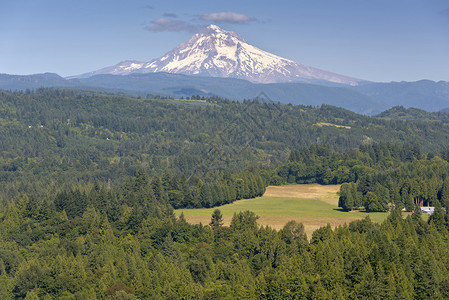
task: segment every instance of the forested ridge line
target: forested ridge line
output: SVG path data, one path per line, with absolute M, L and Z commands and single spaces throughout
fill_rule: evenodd
M 253 167 L 271 169 L 287 161 L 291 149 L 300 149 L 314 144 L 329 145 L 330 149 L 341 152 L 356 148 L 363 144 L 375 142 L 403 143 L 417 146 L 424 152 L 436 152 L 449 143 L 449 129 L 443 120 L 396 120 L 362 116 L 343 109 L 327 105 L 319 107 L 284 105 L 273 103 L 269 106 L 265 103 L 249 100 L 239 103 L 215 97 L 192 101 L 168 99 L 144 99 L 85 91 L 69 90 L 40 89 L 29 92 L 0 92 L 0 196 L 3 201 L 11 200 L 22 193 L 56 194 L 61 188 L 67 189 L 74 185 L 97 181 L 118 185 L 143 167 L 150 176 L 161 176 L 166 172 L 173 174 L 198 174 L 202 177 L 221 176 L 224 172 L 237 173 Z

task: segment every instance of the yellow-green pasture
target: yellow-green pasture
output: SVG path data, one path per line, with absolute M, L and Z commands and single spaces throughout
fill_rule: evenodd
M 288 221 L 293 220 L 303 223 L 307 234 L 310 238 L 313 231 L 325 225 L 329 224 L 333 227 L 369 216 L 373 221 L 380 222 L 386 218 L 389 213 L 368 213 L 359 211 L 353 212 L 345 212 L 338 209 L 338 197 L 339 185 L 328 185 L 308 184 L 305 185 L 268 186 L 265 195 L 258 198 L 235 201 L 234 203 L 218 207 L 222 212 L 225 225 L 229 225 L 234 213 L 248 210 L 252 211 L 259 216 L 258 224 L 263 226 L 267 225 L 278 230 L 282 228 Z M 216 208 L 202 208 L 200 209 L 179 209 L 175 211 L 177 215 L 183 213 L 187 221 L 194 224 L 209 224 L 211 215 Z

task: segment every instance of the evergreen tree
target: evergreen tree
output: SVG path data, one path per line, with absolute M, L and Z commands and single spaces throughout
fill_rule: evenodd
M 221 212 L 219 209 L 215 209 L 212 215 L 210 225 L 212 229 L 216 230 L 223 226 L 223 217 Z

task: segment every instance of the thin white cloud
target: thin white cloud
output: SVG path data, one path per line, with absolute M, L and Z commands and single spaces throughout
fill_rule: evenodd
M 197 32 L 201 30 L 204 26 L 199 25 L 189 22 L 178 19 L 178 15 L 174 13 L 164 13 L 162 18 L 154 19 L 151 22 L 151 24 L 145 27 L 146 30 L 155 32 L 172 31 L 178 32 L 182 31 L 191 32 Z M 204 13 L 198 18 L 203 21 L 222 23 L 245 23 L 255 21 L 257 20 L 248 16 L 244 14 L 240 14 L 235 12 L 229 11 L 224 12 Z
M 160 19 L 155 19 L 151 21 L 152 25 L 146 26 L 145 29 L 151 31 L 157 32 L 168 31 L 174 31 L 178 32 L 183 31 L 192 32 L 196 32 L 202 28 L 202 26 L 191 24 L 181 20 L 175 20 L 168 18 L 158 18 Z
M 174 13 L 164 13 L 163 15 L 164 17 L 173 18 L 178 18 L 178 15 Z
M 244 14 L 240 14 L 235 12 L 229 11 L 226 12 L 205 13 L 200 16 L 201 20 L 214 22 L 233 23 L 245 23 L 257 20 L 248 16 Z

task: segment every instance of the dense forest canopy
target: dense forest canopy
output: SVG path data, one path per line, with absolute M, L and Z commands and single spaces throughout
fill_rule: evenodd
M 137 98 L 75 90 L 40 89 L 26 92 L 0 92 L 0 299 L 376 299 L 449 299 L 449 180 L 448 119 L 445 113 L 431 114 L 396 108 L 376 117 L 365 117 L 334 106 L 307 107 L 250 100 L 240 103 L 218 98 L 163 99 L 159 97 Z M 173 208 L 216 207 L 240 199 L 261 196 L 268 184 L 313 183 L 341 184 L 340 207 L 345 210 L 392 211 L 382 224 L 374 223 L 368 218 L 335 228 L 322 227 L 307 238 L 302 224 L 292 221 L 279 231 L 257 225 L 257 215 L 249 211 L 234 214 L 230 226 L 224 226 L 219 207 L 213 212 L 210 224 L 190 225 L 183 217 L 175 218 Z M 415 205 L 420 202 L 435 205 L 435 213 L 425 223 Z M 401 208 L 414 212 L 402 216 Z
M 79 183 L 99 181 L 117 185 L 130 176 L 134 176 L 139 168 L 144 168 L 148 174 L 161 176 L 165 172 L 211 178 L 222 177 L 223 172 L 241 172 L 252 167 L 274 168 L 287 161 L 291 149 L 301 149 L 317 143 L 339 152 L 356 148 L 360 145 L 378 142 L 403 143 L 418 147 L 424 152 L 437 152 L 449 144 L 449 128 L 445 118 L 430 121 L 426 119 L 401 120 L 362 116 L 340 108 L 326 105 L 319 107 L 296 106 L 257 102 L 248 100 L 240 103 L 218 98 L 191 97 L 195 100 L 145 99 L 75 90 L 40 89 L 33 92 L 0 92 L 0 181 L 0 196 L 5 202 L 27 191 L 55 193 L 63 186 L 68 188 Z
M 385 143 L 376 143 L 371 145 L 362 145 L 358 148 L 342 153 L 331 151 L 328 147 L 315 145 L 300 150 L 292 150 L 289 158 L 289 162 L 278 167 L 270 179 L 270 184 L 302 183 L 341 184 L 339 207 L 348 210 L 363 208 L 368 211 L 388 211 L 394 206 L 411 212 L 415 207 L 424 205 L 442 207 L 449 209 L 449 158 L 447 150 L 443 150 L 436 154 L 430 153 L 422 153 L 418 147 L 406 144 L 401 146 Z
M 290 221 L 279 231 L 257 225 L 257 216 L 249 210 L 235 214 L 229 227 L 224 225 L 219 208 L 212 214 L 210 225 L 189 225 L 182 216 L 176 219 L 166 198 L 157 194 L 161 189 L 160 183 L 140 172 L 137 176 L 122 186 L 110 190 L 106 187 L 97 185 L 86 191 L 74 190 L 67 195 L 59 194 L 54 204 L 46 202 L 38 203 L 33 199 L 24 196 L 0 210 L 0 299 L 235 299 L 239 298 L 262 299 L 447 299 L 449 295 L 449 243 L 449 216 L 442 209 L 431 216 L 428 223 L 422 220 L 419 209 L 404 219 L 399 208 L 394 210 L 383 224 L 372 223 L 369 217 L 334 229 L 328 226 L 316 230 L 308 240 L 301 223 Z

